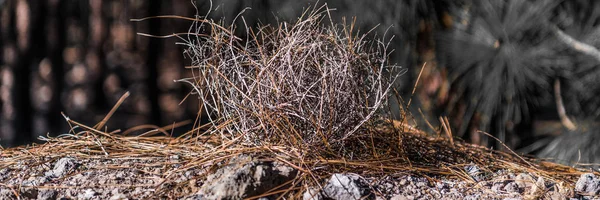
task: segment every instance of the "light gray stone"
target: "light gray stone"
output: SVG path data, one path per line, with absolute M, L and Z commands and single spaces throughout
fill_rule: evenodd
M 357 175 L 353 174 L 333 174 L 329 181 L 324 187 L 322 193 L 326 198 L 334 199 L 339 200 L 352 200 L 365 199 L 366 196 L 368 200 L 369 199 L 373 199 L 374 197 L 369 188 L 369 185 L 365 182 L 363 178 Z
M 303 194 L 303 200 L 323 200 L 323 196 L 322 195 L 318 190 L 313 188 L 308 188 Z
M 37 195 L 37 199 L 42 200 L 50 200 L 57 199 L 58 192 L 56 190 L 52 189 L 39 189 Z
M 71 157 L 65 157 L 60 159 L 55 163 L 55 164 L 53 169 L 52 170 L 45 173 L 46 177 L 61 178 L 63 177 L 76 168 L 78 164 L 76 159 Z
M 200 189 L 199 194 L 205 199 L 242 199 L 260 195 L 293 179 L 297 174 L 297 170 L 281 163 L 277 162 L 259 162 L 248 156 L 240 156 L 231 160 L 229 164 L 220 168 L 214 173 L 208 176 L 206 182 Z
M 600 189 L 599 181 L 600 183 L 600 181 L 594 174 L 590 173 L 585 173 L 587 174 L 582 174 L 576 183 L 575 187 L 575 191 L 578 192 L 588 195 L 593 195 L 597 193 Z

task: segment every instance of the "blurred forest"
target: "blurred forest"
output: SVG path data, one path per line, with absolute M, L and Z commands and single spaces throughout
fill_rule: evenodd
M 10 0 L 0 2 L 0 75 L 1 79 L 0 92 L 1 105 L 0 128 L 0 142 L 4 147 L 32 142 L 40 135 L 65 133 L 70 129 L 61 114 L 63 111 L 70 118 L 85 124 L 92 125 L 100 121 L 123 94 L 127 91 L 131 92 L 131 96 L 108 123 L 110 129 L 123 129 L 143 124 L 165 125 L 195 116 L 197 110 L 195 101 L 186 101 L 178 105 L 188 91 L 183 85 L 172 81 L 185 75 L 184 60 L 179 46 L 175 45 L 176 39 L 155 39 L 137 36 L 136 31 L 158 35 L 188 30 L 189 22 L 174 20 L 155 20 L 133 23 L 129 19 L 168 14 L 191 16 L 196 12 L 189 1 L 104 1 L 54 0 L 46 1 Z

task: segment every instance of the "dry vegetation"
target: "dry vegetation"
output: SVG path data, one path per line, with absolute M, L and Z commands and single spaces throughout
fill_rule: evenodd
M 572 168 L 522 157 L 510 152 L 500 152 L 452 140 L 446 137 L 432 137 L 410 126 L 407 113 L 401 121 L 384 120 L 386 104 L 393 91 L 392 84 L 399 74 L 398 67 L 386 61 L 389 52 L 384 41 L 367 42 L 366 36 L 357 34 L 351 24 L 341 26 L 330 24 L 326 7 L 317 7 L 293 24 L 282 23 L 276 27 L 267 26 L 247 30 L 251 37 L 244 39 L 232 35 L 234 27 L 226 27 L 206 19 L 196 18 L 190 34 L 183 36 L 186 53 L 193 61 L 194 77 L 180 80 L 191 84 L 212 122 L 200 126 L 177 138 L 168 137 L 168 129 L 176 126 L 154 128 L 141 136 L 129 136 L 118 131 L 107 132 L 104 126 L 105 120 L 94 127 L 85 126 L 65 117 L 73 129 L 71 133 L 47 139 L 45 144 L 1 150 L 0 168 L 12 169 L 19 164 L 37 166 L 69 156 L 81 159 L 168 158 L 178 155 L 178 163 L 168 159 L 155 162 L 151 166 L 163 166 L 155 173 L 161 180 L 154 185 L 96 185 L 88 187 L 136 187 L 153 189 L 153 197 L 182 197 L 198 190 L 193 182 L 201 182 L 215 170 L 214 166 L 240 154 L 248 154 L 269 160 L 277 160 L 297 169 L 301 173 L 291 183 L 269 192 L 298 200 L 307 187 L 322 184 L 322 178 L 332 173 L 349 172 L 367 176 L 404 173 L 431 177 L 432 182 L 441 177 L 452 177 L 474 182 L 463 170 L 465 165 L 474 164 L 481 166 L 484 173 L 492 173 L 498 170 L 532 173 L 558 183 L 573 184 L 582 172 Z M 171 182 L 176 174 L 199 167 L 206 170 L 184 182 Z M 19 196 L 25 186 L 12 184 L 1 184 Z M 136 167 L 117 163 L 105 169 L 127 169 Z M 39 187 L 52 188 L 79 187 L 48 183 Z M 27 178 L 30 173 L 11 178 Z M 150 136 L 160 132 L 167 136 Z
M 302 147 L 322 145 L 342 147 L 343 141 L 360 131 L 364 131 L 360 128 L 380 116 L 383 107 L 387 102 L 394 81 L 399 75 L 399 67 L 387 62 L 388 52 L 387 47 L 389 43 L 379 41 L 371 42 L 365 40 L 366 35 L 354 35 L 353 25 L 345 26 L 332 25 L 325 29 L 322 24 L 327 22 L 328 11 L 323 8 L 308 11 L 294 24 L 282 23 L 277 27 L 263 26 L 256 29 L 246 28 L 249 38 L 244 40 L 232 35 L 234 27 L 225 28 L 206 20 L 195 20 L 192 28 L 195 32 L 187 37 L 184 44 L 188 47 L 185 53 L 191 59 L 195 76 L 189 79 L 184 79 L 192 84 L 210 120 L 216 128 L 206 133 L 213 134 L 220 134 L 224 140 L 242 137 L 244 141 L 257 145 L 270 144 L 284 144 L 296 147 Z M 210 31 L 209 35 L 201 34 Z

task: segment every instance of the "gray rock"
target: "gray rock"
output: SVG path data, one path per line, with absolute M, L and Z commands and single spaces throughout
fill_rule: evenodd
M 542 192 L 546 189 L 546 186 L 544 178 L 540 176 L 537 180 L 535 184 L 532 187 L 531 192 L 530 190 L 530 195 L 535 195 Z
M 56 190 L 52 189 L 40 189 L 37 194 L 37 199 L 42 200 L 47 200 L 56 199 L 58 192 Z
M 201 200 L 205 199 L 202 194 L 194 194 L 181 198 L 181 200 Z
M 6 188 L 0 188 L 0 199 L 17 199 L 13 190 Z
M 482 171 L 480 170 L 478 166 L 474 164 L 471 164 L 464 167 L 464 168 L 467 173 L 471 177 L 477 182 L 484 180 L 484 175 Z
M 74 158 L 70 157 L 66 157 L 59 159 L 55 164 L 53 170 L 49 171 L 45 173 L 46 177 L 61 178 L 63 177 L 76 168 L 78 164 L 76 160 Z
M 329 181 L 324 187 L 322 193 L 326 199 L 327 198 L 341 200 L 365 199 L 363 197 L 367 197 L 372 200 L 374 197 L 369 188 L 369 185 L 365 182 L 363 178 L 357 175 L 353 174 L 333 174 Z
M 38 190 L 35 188 L 23 188 L 21 191 L 20 196 L 23 197 L 31 199 L 36 198 L 38 195 Z
M 518 184 L 519 188 L 523 189 L 527 189 L 532 187 L 533 186 L 535 182 L 533 177 L 531 175 L 524 173 L 519 173 L 515 178 L 515 183 Z
M 511 182 L 507 184 L 504 187 L 504 191 L 508 192 L 509 193 L 519 193 L 520 191 L 520 189 L 517 183 L 515 182 Z
M 492 191 L 499 193 L 503 191 L 503 189 L 505 186 L 504 182 L 497 182 L 493 183 L 493 184 L 491 188 Z
M 390 198 L 390 200 L 409 200 L 409 198 L 403 195 L 399 194 L 400 195 L 395 195 Z
M 242 199 L 260 195 L 295 178 L 297 174 L 297 170 L 281 163 L 277 162 L 260 162 L 255 160 L 248 156 L 241 156 L 231 160 L 229 164 L 219 169 L 214 173 L 208 176 L 206 182 L 200 189 L 198 193 L 205 199 Z
M 318 190 L 313 188 L 308 188 L 303 194 L 303 200 L 323 200 L 323 196 L 322 195 Z
M 45 177 L 38 177 L 34 176 L 27 179 L 28 180 L 23 181 L 22 185 L 25 186 L 39 186 L 47 182 L 49 180 Z
M 88 189 L 86 190 L 82 193 L 81 193 L 78 195 L 77 196 L 78 199 L 91 199 L 97 195 L 98 193 L 92 189 Z
M 464 200 L 476 200 L 481 199 L 481 194 L 475 194 L 473 195 L 469 195 L 464 197 Z
M 582 174 L 578 180 L 575 186 L 575 191 L 581 193 L 583 193 L 589 195 L 593 195 L 597 193 L 600 189 L 599 181 L 594 174 L 590 173 L 585 173 L 587 174 Z
M 119 193 L 120 194 L 113 194 L 110 198 L 109 200 L 128 200 L 127 196 L 123 194 Z
M 4 168 L 0 169 L 0 181 L 3 181 L 11 176 L 9 176 L 11 171 L 9 168 L 8 168 Z

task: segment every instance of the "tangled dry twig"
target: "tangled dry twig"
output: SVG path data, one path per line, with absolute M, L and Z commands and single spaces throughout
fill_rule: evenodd
M 278 27 L 264 26 L 256 30 L 246 27 L 249 37 L 245 40 L 237 40 L 232 34 L 235 27 L 231 26 L 229 31 L 216 24 L 202 20 L 196 20 L 191 29 L 195 31 L 183 42 L 187 47 L 185 53 L 192 61 L 194 76 L 180 81 L 191 83 L 196 90 L 210 119 L 215 125 L 226 122 L 222 129 L 214 129 L 225 138 L 232 139 L 242 135 L 246 142 L 261 145 L 265 142 L 282 141 L 292 142 L 291 145 L 306 144 L 315 144 L 338 145 L 358 131 L 363 125 L 376 117 L 387 102 L 392 83 L 400 74 L 400 67 L 388 64 L 388 43 L 382 41 L 370 42 L 365 40 L 366 35 L 356 35 L 352 25 L 334 26 L 322 26 L 328 15 L 328 8 L 324 6 L 306 13 L 294 24 L 281 23 Z M 210 34 L 201 33 L 211 26 Z

